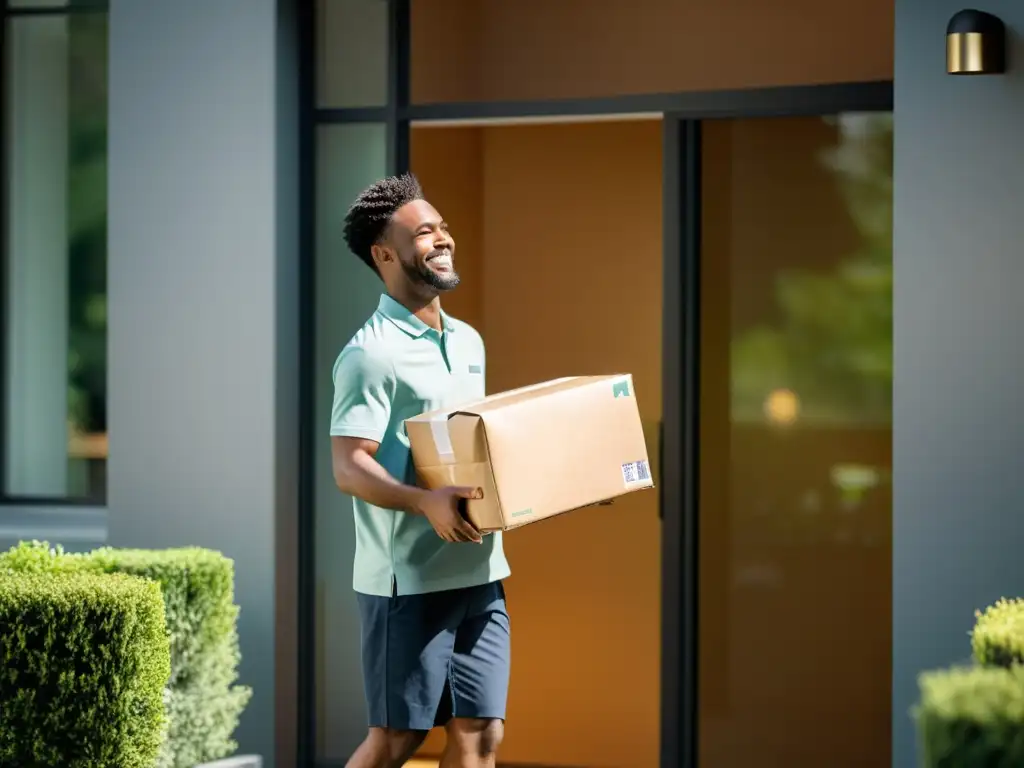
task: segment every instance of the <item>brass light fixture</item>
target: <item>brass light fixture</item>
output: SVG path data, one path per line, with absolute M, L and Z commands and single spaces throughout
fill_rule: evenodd
M 957 75 L 1001 74 L 1006 70 L 1006 34 L 1004 22 L 992 14 L 972 9 L 958 11 L 950 20 L 947 27 L 947 73 Z

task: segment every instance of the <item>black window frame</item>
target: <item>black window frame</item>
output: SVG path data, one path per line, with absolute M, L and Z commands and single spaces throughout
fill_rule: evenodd
M 54 537 L 69 542 L 103 543 L 106 537 L 106 493 L 102 499 L 71 496 L 45 496 L 10 494 L 6 492 L 6 455 L 10 447 L 7 419 L 8 362 L 7 357 L 9 310 L 6 300 L 10 260 L 7 243 L 9 216 L 8 117 L 8 85 L 7 34 L 10 22 L 16 19 L 97 14 L 109 15 L 109 0 L 69 0 L 64 4 L 57 3 L 33 6 L 20 6 L 16 0 L 4 0 L 0 6 L 0 52 L 3 64 L 0 68 L 0 173 L 4 186 L 0 194 L 0 295 L 0 411 L 0 535 L 4 539 L 37 538 L 52 530 Z

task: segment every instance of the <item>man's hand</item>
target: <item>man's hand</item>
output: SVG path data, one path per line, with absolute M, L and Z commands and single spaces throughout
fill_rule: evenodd
M 482 543 L 482 537 L 479 531 L 461 515 L 459 508 L 461 500 L 482 498 L 482 491 L 477 488 L 452 486 L 425 492 L 416 505 L 416 511 L 426 517 L 439 537 L 448 542 L 467 542 Z

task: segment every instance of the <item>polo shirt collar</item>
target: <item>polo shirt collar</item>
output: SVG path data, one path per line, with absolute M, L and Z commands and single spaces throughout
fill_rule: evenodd
M 403 331 L 414 337 L 419 337 L 432 329 L 400 303 L 385 293 L 381 295 L 378 307 L 378 311 Z M 453 331 L 453 325 L 449 316 L 441 309 L 442 326 L 445 332 Z

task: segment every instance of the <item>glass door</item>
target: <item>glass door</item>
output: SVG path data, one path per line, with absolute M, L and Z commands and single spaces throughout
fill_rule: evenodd
M 698 456 L 695 507 L 699 563 L 696 574 L 696 764 L 702 768 L 887 765 L 890 759 L 892 332 L 892 113 L 872 112 L 810 117 L 705 120 L 699 131 L 699 251 Z

